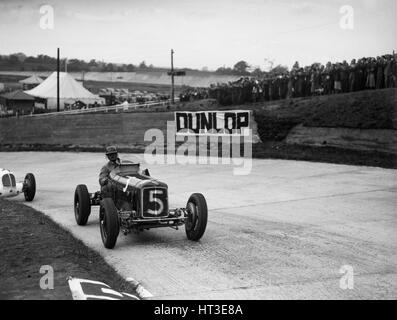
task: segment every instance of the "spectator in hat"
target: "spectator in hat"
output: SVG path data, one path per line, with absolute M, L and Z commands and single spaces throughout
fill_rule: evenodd
M 382 57 L 378 57 L 377 59 L 376 68 L 376 88 L 379 89 L 383 88 L 384 74 L 384 61 Z
M 352 60 L 351 65 L 350 63 L 349 81 L 349 92 L 351 92 L 355 91 L 356 85 L 356 60 Z
M 342 88 L 342 92 L 344 93 L 348 92 L 348 80 L 349 76 L 348 71 L 348 65 L 346 61 L 343 61 L 342 65 L 340 67 L 340 75 Z
M 392 60 L 389 58 L 386 63 L 384 70 L 384 84 L 385 88 L 390 88 L 392 83 Z
M 392 65 L 391 69 L 392 77 L 392 87 L 397 87 L 397 62 L 394 56 L 392 59 Z
M 334 92 L 337 93 L 341 93 L 342 91 L 342 84 L 340 76 L 340 69 L 339 65 L 336 65 L 334 68 Z
M 366 88 L 371 89 L 375 89 L 376 85 L 375 76 L 376 65 L 374 61 L 371 58 L 371 60 L 367 65 L 367 73 Z

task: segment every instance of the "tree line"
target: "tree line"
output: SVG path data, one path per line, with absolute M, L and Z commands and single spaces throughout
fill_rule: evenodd
M 35 56 L 27 56 L 22 53 L 14 53 L 16 54 L 4 55 L 0 55 L 0 71 L 54 71 L 57 67 L 57 58 L 42 54 Z M 132 64 L 122 64 L 108 63 L 92 59 L 88 62 L 80 59 L 61 59 L 61 70 L 65 70 L 65 65 L 67 60 L 67 70 L 71 72 L 93 71 L 94 72 L 133 72 L 139 70 L 162 70 L 162 68 L 156 68 L 151 64 L 149 65 L 144 61 L 136 65 Z
M 28 56 L 23 53 L 15 53 L 8 55 L 0 55 L 0 71 L 36 71 L 40 72 L 57 70 L 57 58 L 42 54 L 35 56 Z M 146 70 L 167 72 L 167 68 L 156 67 L 143 61 L 138 64 L 123 64 L 109 63 L 92 59 L 88 62 L 80 59 L 67 59 L 67 71 L 72 72 L 130 72 Z M 235 64 L 232 68 L 223 66 L 210 73 L 213 73 L 223 75 L 252 76 L 260 76 L 266 73 L 259 68 L 252 68 L 246 61 L 242 60 Z M 284 66 L 278 65 L 270 68 L 270 73 L 281 73 L 284 71 L 288 71 L 288 68 Z M 61 70 L 65 70 L 66 59 L 61 59 Z M 185 68 L 182 70 L 191 71 L 200 71 L 195 69 Z M 207 68 L 203 68 L 201 71 L 210 72 Z

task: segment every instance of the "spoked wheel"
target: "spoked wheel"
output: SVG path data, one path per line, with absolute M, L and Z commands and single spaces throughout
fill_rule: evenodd
M 91 205 L 90 196 L 87 187 L 84 185 L 78 185 L 76 188 L 75 192 L 74 201 L 74 207 L 75 219 L 78 225 L 82 226 L 86 225 L 91 212 Z
M 101 201 L 99 217 L 101 237 L 105 248 L 109 249 L 113 249 L 116 245 L 117 239 L 119 232 L 119 228 L 118 213 L 114 203 L 111 198 L 106 198 Z
M 36 191 L 36 183 L 34 175 L 32 173 L 28 173 L 25 177 L 24 182 L 24 196 L 26 201 L 30 202 L 34 199 Z
M 206 229 L 207 222 L 208 218 L 208 213 L 207 204 L 205 198 L 202 194 L 197 193 L 190 196 L 186 208 L 188 213 L 187 218 L 185 224 L 185 228 L 186 234 L 188 239 L 194 241 L 198 241 L 203 235 Z

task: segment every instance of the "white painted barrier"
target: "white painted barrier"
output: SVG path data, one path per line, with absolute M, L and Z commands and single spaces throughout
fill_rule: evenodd
M 19 116 L 22 117 L 40 117 L 64 115 L 69 115 L 84 114 L 91 113 L 106 112 L 113 111 L 117 112 L 121 111 L 124 112 L 132 110 L 152 108 L 151 107 L 161 106 L 165 107 L 170 104 L 171 100 L 166 100 L 164 101 L 160 101 L 144 103 L 134 103 L 126 105 L 120 104 L 121 105 L 107 106 L 97 107 L 93 108 L 81 109 L 72 110 L 56 112 L 52 112 L 40 114 L 34 114 Z M 175 98 L 176 103 L 180 98 Z

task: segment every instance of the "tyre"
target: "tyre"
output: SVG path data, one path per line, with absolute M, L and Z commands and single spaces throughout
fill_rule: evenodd
M 28 173 L 25 177 L 24 182 L 24 192 L 25 200 L 29 202 L 33 201 L 34 198 L 36 193 L 36 183 L 34 175 L 32 173 Z
M 191 195 L 187 203 L 186 207 L 188 214 L 185 224 L 185 229 L 188 240 L 196 241 L 200 240 L 204 233 L 206 228 L 208 217 L 208 213 L 207 204 L 204 196 L 200 193 L 196 193 Z
M 112 249 L 116 246 L 117 239 L 119 232 L 119 227 L 118 212 L 113 200 L 110 198 L 106 198 L 101 201 L 100 212 L 100 229 L 102 241 L 106 249 Z
M 87 188 L 86 185 L 78 185 L 76 188 L 74 198 L 74 208 L 75 218 L 78 225 L 82 226 L 86 225 L 91 212 L 91 205 L 90 196 Z

